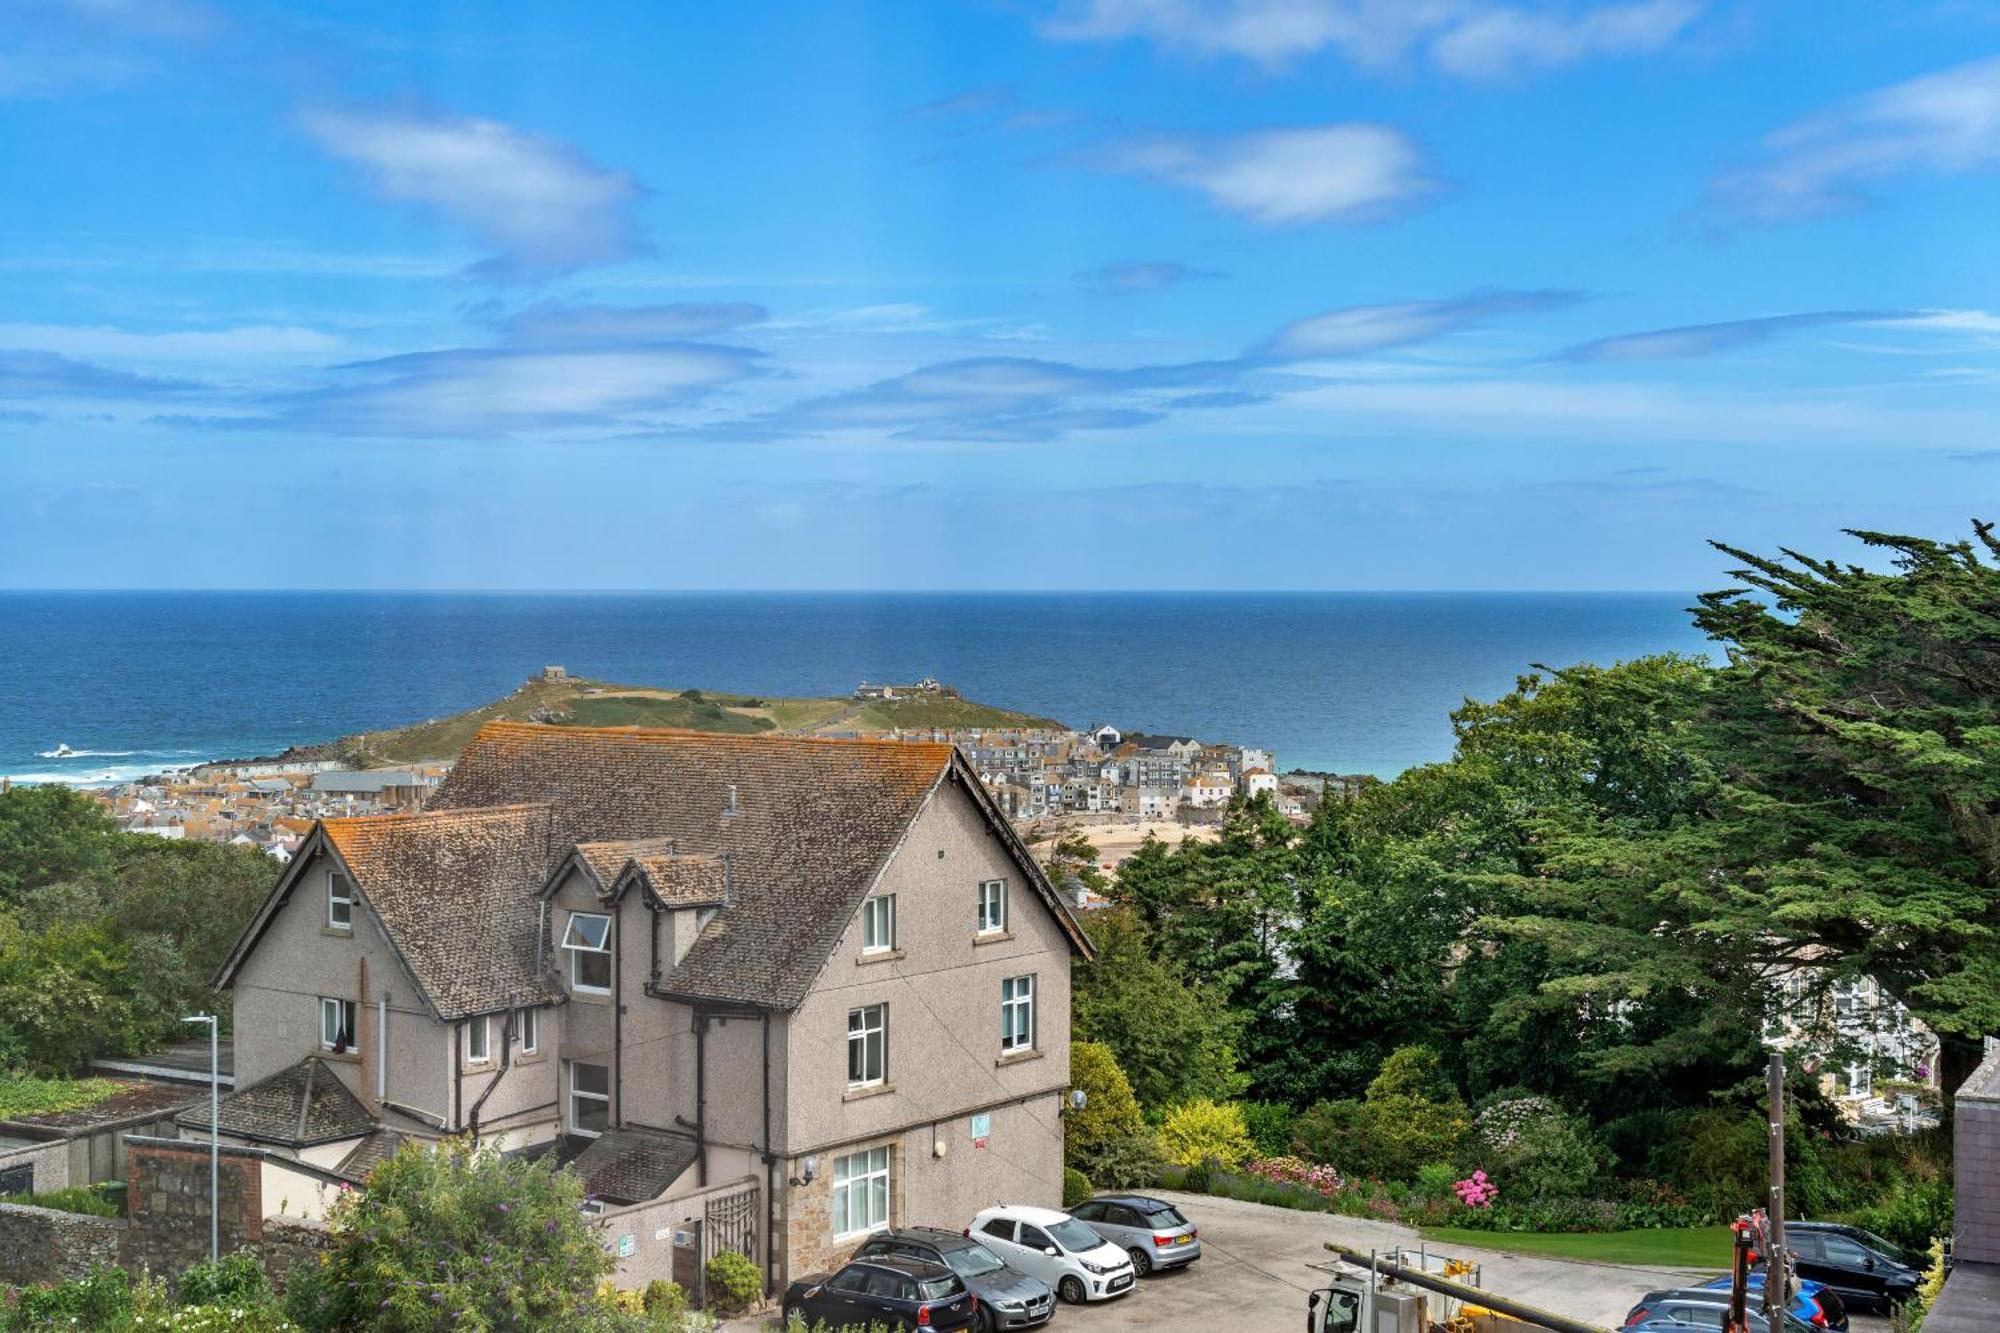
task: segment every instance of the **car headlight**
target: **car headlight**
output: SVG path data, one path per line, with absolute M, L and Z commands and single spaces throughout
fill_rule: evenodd
M 1083 1267 L 1094 1274 L 1103 1275 L 1111 1273 L 1124 1265 L 1120 1264 L 1099 1264 L 1089 1260 L 1079 1260 Z

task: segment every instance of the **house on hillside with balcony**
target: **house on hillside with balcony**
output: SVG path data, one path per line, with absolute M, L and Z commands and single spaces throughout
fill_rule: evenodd
M 591 1187 L 629 1279 L 672 1275 L 670 1246 L 716 1230 L 693 1231 L 676 1202 L 729 1195 L 729 1243 L 762 1260 L 774 1285 L 850 1250 L 859 1236 L 886 1225 L 960 1226 L 991 1202 L 1059 1202 L 1071 963 L 1089 944 L 972 769 L 951 745 L 734 736 L 494 722 L 483 728 L 422 813 L 323 820 L 303 842 L 216 978 L 234 997 L 237 1091 L 220 1105 L 222 1135 L 357 1181 L 401 1139 L 472 1135 L 505 1151 L 559 1154 Z M 206 1106 L 182 1116 L 184 1132 L 206 1133 Z

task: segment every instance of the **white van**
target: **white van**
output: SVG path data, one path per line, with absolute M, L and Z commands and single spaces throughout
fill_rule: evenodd
M 1004 1205 L 983 1210 L 964 1233 L 994 1251 L 1008 1266 L 1051 1285 L 1066 1303 L 1111 1299 L 1132 1290 L 1135 1276 L 1131 1259 L 1121 1247 L 1106 1240 L 1086 1224 L 1062 1212 L 1046 1208 Z

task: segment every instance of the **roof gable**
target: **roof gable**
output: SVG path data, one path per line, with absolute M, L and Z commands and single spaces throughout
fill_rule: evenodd
M 370 1134 L 379 1123 L 321 1059 L 310 1056 L 220 1100 L 216 1117 L 221 1132 L 241 1138 L 305 1147 Z M 207 1131 L 211 1124 L 207 1106 L 199 1103 L 175 1118 L 179 1127 Z

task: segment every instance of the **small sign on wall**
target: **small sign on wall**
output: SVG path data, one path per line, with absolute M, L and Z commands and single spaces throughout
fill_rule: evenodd
M 621 1258 L 632 1257 L 636 1249 L 636 1235 L 629 1233 L 620 1236 L 617 1245 L 617 1255 Z
M 992 1129 L 992 1117 L 990 1112 L 975 1114 L 970 1119 L 970 1129 L 974 1149 L 985 1149 L 988 1145 Z

